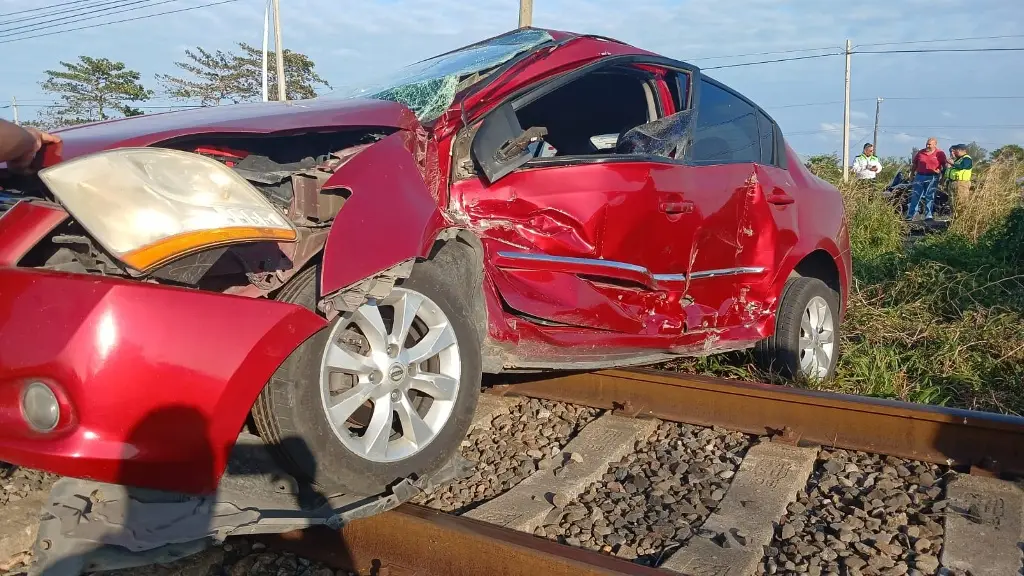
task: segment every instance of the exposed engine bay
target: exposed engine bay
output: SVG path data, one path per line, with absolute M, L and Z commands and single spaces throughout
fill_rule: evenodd
M 352 192 L 344 188 L 322 188 L 335 171 L 364 149 L 394 130 L 373 128 L 356 130 L 280 135 L 241 135 L 235 134 L 191 136 L 161 143 L 158 147 L 197 154 L 214 160 L 230 168 L 260 192 L 281 215 L 294 225 L 299 234 L 294 242 L 265 241 L 232 243 L 195 251 L 142 274 L 134 271 L 103 248 L 74 217 L 67 219 L 23 257 L 18 266 L 71 272 L 130 277 L 142 280 L 249 296 L 262 296 L 280 287 L 322 250 L 331 223 Z M 0 182 L 0 199 L 9 204 L 27 197 L 50 202 L 54 197 L 38 177 L 13 177 Z

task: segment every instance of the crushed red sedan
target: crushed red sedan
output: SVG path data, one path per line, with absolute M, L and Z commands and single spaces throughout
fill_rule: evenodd
M 453 457 L 470 424 L 484 373 L 545 369 L 597 369 L 754 347 L 766 366 L 793 378 L 829 378 L 834 371 L 851 270 L 843 204 L 838 190 L 808 172 L 773 119 L 754 103 L 692 66 L 603 37 L 529 28 L 513 31 L 412 65 L 371 87 L 305 101 L 246 104 L 151 115 L 65 129 L 61 149 L 43 150 L 37 177 L 7 180 L 0 230 L 0 460 L 102 482 L 194 493 L 214 491 L 247 420 L 294 475 L 333 490 L 372 495 L 401 478 L 431 474 Z

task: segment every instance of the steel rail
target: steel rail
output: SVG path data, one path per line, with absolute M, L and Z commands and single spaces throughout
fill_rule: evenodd
M 317 528 L 277 535 L 265 540 L 277 548 L 287 549 L 301 556 L 322 562 L 332 567 L 375 576 L 508 576 L 525 575 L 564 576 L 612 576 L 616 575 L 665 576 L 668 572 L 640 565 L 615 557 L 565 545 L 529 534 L 413 505 L 404 505 L 392 511 L 351 522 L 339 531 Z
M 490 388 L 490 393 L 541 398 L 613 410 L 625 415 L 719 427 L 754 434 L 782 435 L 782 440 L 855 450 L 972 469 L 975 473 L 1024 475 L 1024 418 L 784 387 L 645 370 L 609 370 L 599 372 L 562 374 L 543 379 L 502 377 L 503 383 Z M 539 574 L 552 575 L 664 575 L 668 572 L 631 563 L 608 555 L 563 545 L 539 537 L 411 505 L 404 505 L 393 511 L 356 521 L 335 532 L 321 528 L 273 536 L 271 544 L 338 568 L 380 576 L 435 576 Z
M 754 434 L 780 433 L 788 428 L 804 443 L 855 450 L 963 468 L 974 466 L 1015 475 L 1024 475 L 1024 418 L 1013 416 L 780 386 L 720 379 L 649 370 L 608 370 L 589 373 L 579 373 L 494 386 L 493 393 L 541 398 L 607 409 L 615 409 L 628 415 L 642 415 L 703 426 L 714 426 Z

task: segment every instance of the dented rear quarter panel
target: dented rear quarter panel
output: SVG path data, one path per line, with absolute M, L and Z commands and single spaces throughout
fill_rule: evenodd
M 839 273 L 841 315 L 845 315 L 853 272 L 849 241 L 849 232 L 842 195 L 836 187 L 813 175 L 802 162 L 794 150 L 787 144 L 789 171 L 796 184 L 797 202 L 801 207 L 797 224 L 801 241 L 792 254 L 783 262 L 782 269 L 792 270 L 800 260 L 816 250 L 823 250 L 831 256 Z

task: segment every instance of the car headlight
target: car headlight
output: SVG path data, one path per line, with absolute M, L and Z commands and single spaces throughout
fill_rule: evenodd
M 87 155 L 43 169 L 38 175 L 55 196 L 104 249 L 138 272 L 149 271 L 179 257 L 212 247 L 247 241 L 295 241 L 297 230 L 255 187 L 231 169 L 212 159 L 193 153 L 161 148 L 122 148 Z

